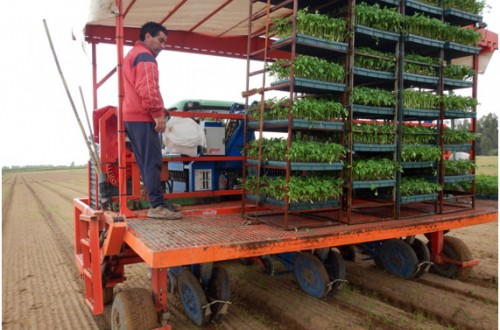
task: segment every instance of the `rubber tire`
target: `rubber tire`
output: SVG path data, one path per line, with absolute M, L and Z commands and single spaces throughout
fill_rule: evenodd
M 229 274 L 225 268 L 219 266 L 215 266 L 212 271 L 210 282 L 207 292 L 207 296 L 210 302 L 215 300 L 228 301 L 230 300 L 231 289 L 230 288 L 230 278 Z M 214 323 L 220 323 L 225 314 L 220 314 L 220 312 L 225 305 L 222 303 L 215 303 L 210 305 L 211 310 L 210 321 Z
M 329 280 L 332 281 L 340 279 L 341 280 L 345 280 L 345 276 L 346 274 L 344 260 L 339 252 L 334 250 L 330 250 L 327 258 L 324 262 L 324 265 L 329 277 Z M 331 290 L 329 294 L 334 294 L 338 291 L 341 286 L 343 282 L 340 281 L 333 284 Z
M 430 262 L 430 252 L 428 248 L 424 242 L 417 238 L 413 239 L 413 244 L 410 245 L 417 257 L 419 264 L 423 262 Z M 425 268 L 419 270 L 415 275 L 414 277 L 416 278 L 420 277 L 425 273 L 425 269 L 427 267 L 423 267 Z
M 416 273 L 418 264 L 418 259 L 415 253 L 409 244 L 399 239 L 391 239 L 384 241 L 380 251 L 380 258 L 386 271 L 392 274 L 405 279 L 409 279 L 414 277 Z
M 316 298 L 321 299 L 325 297 L 328 293 L 329 276 L 323 264 L 319 258 L 310 253 L 298 253 L 295 259 L 294 266 L 294 272 L 297 282 L 304 292 Z
M 203 290 L 199 282 L 193 274 L 189 270 L 184 270 L 179 275 L 177 280 L 178 286 L 178 291 L 185 310 L 192 322 L 198 326 L 203 326 L 208 324 L 210 317 L 205 315 L 205 311 L 202 307 L 207 305 L 207 299 Z
M 112 306 L 111 315 L 111 330 L 125 330 L 148 329 L 153 329 L 158 327 L 158 317 L 153 300 L 152 295 L 147 289 L 141 288 L 132 288 L 118 293 L 115 298 Z
M 356 251 L 354 247 L 355 246 L 349 245 L 343 245 L 345 246 L 341 246 L 335 247 L 339 250 L 340 254 L 345 261 L 349 261 L 354 262 L 356 257 Z
M 473 260 L 472 252 L 463 241 L 458 238 L 451 236 L 444 236 L 443 243 L 443 254 L 448 258 L 459 261 L 469 261 Z M 444 263 L 442 264 L 433 264 L 430 269 L 430 272 L 441 276 L 449 278 L 466 279 L 469 277 L 473 267 L 460 267 L 457 265 L 450 263 Z
M 103 303 L 104 305 L 108 305 L 113 302 L 113 287 L 106 287 L 108 288 L 103 288 Z

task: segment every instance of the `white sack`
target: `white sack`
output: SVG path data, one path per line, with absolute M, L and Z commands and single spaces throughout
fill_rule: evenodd
M 190 118 L 172 117 L 166 122 L 166 129 L 163 135 L 163 141 L 169 151 L 175 153 L 185 154 L 192 157 L 197 156 L 197 147 L 199 146 L 206 147 L 206 139 L 204 131 L 200 125 Z

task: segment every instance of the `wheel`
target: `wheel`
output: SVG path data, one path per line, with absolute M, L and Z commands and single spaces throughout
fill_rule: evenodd
M 206 316 L 205 310 L 207 303 L 206 297 L 200 284 L 194 275 L 190 271 L 184 270 L 179 275 L 177 280 L 178 282 L 178 288 L 182 303 L 186 312 L 195 325 L 201 326 L 206 325 L 209 320 L 209 316 Z
M 423 263 L 427 263 L 425 264 L 420 266 L 420 269 L 418 269 L 414 277 L 418 278 L 419 277 L 423 275 L 426 271 L 430 262 L 430 253 L 428 248 L 420 239 L 416 238 L 415 237 L 412 244 L 410 244 L 411 247 L 415 253 L 417 257 L 419 265 Z
M 109 287 L 105 287 L 104 289 L 103 287 L 103 304 L 106 305 L 107 305 L 113 302 L 113 287 L 107 288 Z
M 221 301 L 226 302 L 230 300 L 230 278 L 229 274 L 225 268 L 218 266 L 213 268 L 210 280 L 210 283 L 207 291 L 207 295 L 209 302 L 217 301 Z M 220 322 L 226 312 L 227 305 L 221 302 L 217 302 L 210 305 L 211 313 L 210 317 L 210 321 L 216 323 Z
M 159 326 L 157 314 L 151 293 L 147 290 L 142 288 L 131 288 L 117 294 L 112 305 L 111 316 L 111 329 L 114 330 L 153 329 Z
M 324 265 L 322 263 L 318 258 L 310 253 L 298 253 L 295 259 L 294 266 L 294 271 L 297 282 L 304 292 L 316 298 L 323 298 L 329 293 L 329 277 Z
M 334 250 L 330 250 L 327 258 L 324 262 L 324 265 L 329 277 L 329 280 L 335 282 L 332 284 L 331 293 L 333 294 L 337 292 L 341 286 L 345 279 L 345 266 L 344 261 L 340 253 Z
M 272 257 L 268 255 L 265 255 L 258 258 L 258 261 L 261 266 L 266 274 L 270 274 L 272 276 L 276 275 L 275 274 L 275 270 L 273 262 Z
M 339 250 L 340 254 L 344 260 L 353 262 L 355 261 L 356 253 L 354 246 L 350 245 L 343 245 L 345 246 L 341 246 L 335 247 Z
M 443 245 L 443 249 L 442 254 L 446 257 L 453 260 L 462 261 L 469 261 L 473 260 L 472 253 L 465 243 L 459 239 L 455 237 L 449 236 L 444 236 Z M 461 267 L 455 264 L 449 263 L 442 263 L 440 264 L 433 264 L 430 269 L 430 272 L 437 274 L 444 277 L 453 278 L 464 279 L 469 277 L 472 267 Z
M 383 242 L 380 252 L 380 258 L 386 271 L 402 278 L 409 279 L 415 276 L 418 266 L 418 260 L 416 254 L 410 246 L 405 242 L 399 239 L 390 239 Z

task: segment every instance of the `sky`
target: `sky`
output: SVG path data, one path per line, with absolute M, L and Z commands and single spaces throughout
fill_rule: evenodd
M 0 1 L 0 26 L 4 32 L 4 44 L 0 57 L 1 68 L 0 81 L 2 88 L 0 119 L 0 166 L 55 165 L 85 164 L 89 158 L 87 148 L 53 58 L 43 23 L 45 18 L 65 78 L 82 123 L 87 133 L 88 127 L 79 91 L 81 86 L 89 115 L 92 110 L 91 85 L 91 63 L 80 43 L 72 39 L 72 30 L 78 36 L 85 21 L 88 3 L 82 0 L 29 0 L 25 1 Z M 246 62 L 242 60 L 182 53 L 164 50 L 158 57 L 161 91 L 167 106 L 183 99 L 215 99 L 240 102 L 245 102 L 240 93 L 245 89 Z M 486 73 L 479 77 L 478 97 L 479 101 L 478 118 L 489 113 L 499 113 L 498 99 L 500 68 L 500 54 L 495 54 L 490 62 Z M 500 34 L 500 5 L 488 0 L 490 7 L 483 15 L 483 21 L 487 23 L 490 30 Z M 97 52 L 110 61 L 103 61 L 98 74 L 100 78 L 111 70 L 116 55 L 114 46 L 100 46 Z M 99 107 L 116 103 L 116 84 L 110 80 L 99 94 Z

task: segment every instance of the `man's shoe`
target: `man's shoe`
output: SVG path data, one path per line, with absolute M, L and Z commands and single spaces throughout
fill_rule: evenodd
M 168 203 L 167 201 L 166 206 L 170 211 L 177 212 L 181 210 L 181 206 L 180 204 L 170 203 Z
M 162 205 L 161 205 L 154 208 L 150 208 L 147 215 L 148 217 L 157 219 L 174 220 L 180 219 L 182 218 L 182 214 L 178 212 L 174 212 Z

